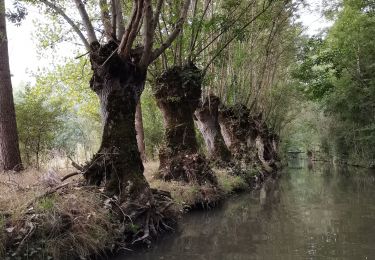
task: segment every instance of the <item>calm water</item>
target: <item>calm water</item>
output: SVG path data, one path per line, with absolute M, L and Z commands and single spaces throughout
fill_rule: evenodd
M 288 168 L 279 181 L 268 182 L 262 190 L 248 194 L 237 196 L 226 201 L 222 207 L 208 212 L 195 212 L 184 217 L 178 230 L 173 234 L 160 239 L 151 249 L 128 256 L 117 258 L 117 260 L 143 260 L 160 259 L 171 260 L 175 259 L 182 260 L 188 259 L 203 260 L 292 259 L 375 259 L 375 174 L 363 172 L 357 169 L 339 169 L 325 165 L 319 165 L 310 170 L 306 168 Z

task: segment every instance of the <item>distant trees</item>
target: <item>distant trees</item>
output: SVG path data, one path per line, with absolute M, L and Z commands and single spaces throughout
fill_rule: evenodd
M 15 170 L 17 171 L 22 169 L 22 164 L 20 156 L 16 121 L 16 117 L 13 98 L 11 79 L 9 64 L 8 47 L 6 25 L 5 0 L 0 0 L 0 170 Z
M 375 76 L 375 41 L 373 36 L 375 32 L 375 11 L 373 2 L 369 1 L 352 0 L 341 2 L 341 8 L 330 12 L 331 16 L 335 17 L 335 23 L 324 38 L 311 38 L 304 41 L 300 50 L 298 65 L 293 76 L 299 81 L 298 85 L 308 99 L 312 100 L 321 107 L 326 117 L 325 121 L 332 121 L 324 124 L 329 127 L 322 139 L 322 143 L 329 147 L 330 153 L 345 161 L 367 164 L 375 159 Z
M 64 110 L 60 101 L 55 101 L 57 102 L 49 101 L 50 97 L 38 91 L 38 88 L 27 88 L 25 92 L 21 94 L 20 101 L 16 103 L 17 121 L 19 129 L 19 137 L 24 157 L 24 161 L 29 165 L 33 164 L 39 169 L 41 159 L 43 155 L 46 155 L 47 150 L 52 148 L 56 142 L 56 139 L 59 132 L 60 131 L 68 130 L 63 128 L 63 120 Z

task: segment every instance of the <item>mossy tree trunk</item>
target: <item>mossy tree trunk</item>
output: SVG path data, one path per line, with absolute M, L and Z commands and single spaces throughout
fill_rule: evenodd
M 216 163 L 221 164 L 230 162 L 231 158 L 230 152 L 225 144 L 223 137 L 221 133 L 220 128 L 218 117 L 219 113 L 219 107 L 221 104 L 220 99 L 216 96 L 210 95 L 201 103 L 194 113 L 196 122 L 199 129 L 204 139 L 210 160 Z
M 200 184 L 209 183 L 216 183 L 216 180 L 204 156 L 198 153 L 198 147 L 194 125 L 193 114 L 199 103 L 201 95 L 201 89 L 202 75 L 200 70 L 194 64 L 190 64 L 185 66 L 176 66 L 166 71 L 157 79 L 154 87 L 154 91 L 158 106 L 161 110 L 163 115 L 166 132 L 165 133 L 165 146 L 159 151 L 160 165 L 160 177 L 166 180 L 178 180 L 188 182 L 196 182 Z
M 226 145 L 232 154 L 236 158 L 234 159 L 249 161 L 253 160 L 257 153 L 256 148 L 256 139 L 258 135 L 258 128 L 256 123 L 254 119 L 250 116 L 250 112 L 248 108 L 242 105 L 237 105 L 233 107 L 221 109 L 219 112 L 219 123 L 221 130 L 222 135 L 224 139 Z
M 111 196 L 116 195 L 122 200 L 128 199 L 138 201 L 142 200 L 146 201 L 151 199 L 151 193 L 147 182 L 143 174 L 143 166 L 137 144 L 135 125 L 135 117 L 136 107 L 143 89 L 145 81 L 146 73 L 138 68 L 130 61 L 125 61 L 115 53 L 109 60 L 108 58 L 118 46 L 113 42 L 109 42 L 108 44 L 101 46 L 97 43 L 92 44 L 92 50 L 90 58 L 93 71 L 94 71 L 90 84 L 92 90 L 96 92 L 100 100 L 101 107 L 104 125 L 101 145 L 98 152 L 94 156 L 91 162 L 86 165 L 84 171 L 87 182 L 92 185 L 99 185 L 104 181 L 107 193 Z

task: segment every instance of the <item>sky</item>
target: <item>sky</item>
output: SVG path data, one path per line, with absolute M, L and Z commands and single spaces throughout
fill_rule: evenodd
M 38 68 L 42 68 L 47 67 L 57 61 L 46 57 L 39 57 L 37 53 L 37 46 L 36 41 L 33 36 L 34 30 L 33 20 L 39 19 L 40 15 L 36 9 L 30 8 L 32 9 L 28 9 L 28 16 L 18 27 L 8 21 L 7 25 L 8 41 L 9 45 L 10 67 L 12 75 L 12 82 L 14 91 L 20 90 L 27 83 L 33 83 L 34 81 L 33 72 L 37 72 Z M 313 35 L 330 26 L 330 23 L 324 20 L 321 15 L 322 5 L 323 0 L 306 0 L 310 7 L 300 11 L 300 20 L 306 28 L 306 34 Z M 72 56 L 72 52 L 60 48 L 61 57 Z M 11 7 L 12 0 L 6 0 L 5 2 L 7 7 Z

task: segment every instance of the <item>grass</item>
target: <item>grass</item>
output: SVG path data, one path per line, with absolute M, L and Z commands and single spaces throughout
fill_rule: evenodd
M 28 238 L 25 254 L 32 259 L 32 257 L 38 255 L 35 259 L 46 259 L 51 256 L 55 259 L 70 259 L 77 254 L 83 257 L 93 254 L 99 254 L 104 252 L 114 238 L 114 234 L 119 233 L 114 230 L 110 212 L 103 207 L 103 201 L 97 189 L 85 189 L 71 185 L 66 187 L 51 195 L 39 199 L 32 203 L 37 198 L 46 192 L 49 187 L 61 184 L 59 179 L 70 171 L 52 172 L 42 172 L 34 170 L 30 170 L 20 173 L 0 173 L 0 183 L 3 191 L 0 195 L 0 223 L 2 227 L 0 231 L 0 258 L 4 257 L 5 248 L 11 248 L 15 252 L 21 242 L 20 238 Z
M 95 255 L 104 254 L 106 249 L 115 247 L 119 237 L 123 236 L 123 225 L 115 221 L 110 210 L 104 206 L 102 189 L 85 187 L 74 185 L 81 177 L 79 176 L 69 185 L 48 196 L 39 197 L 49 188 L 61 184 L 60 178 L 73 171 L 71 168 L 67 170 L 55 172 L 51 171 L 44 172 L 33 170 L 29 170 L 19 174 L 4 173 L 0 175 L 0 183 L 2 191 L 0 195 L 0 258 L 4 257 L 5 250 L 15 252 L 24 239 L 27 244 L 25 253 L 29 259 L 47 259 L 51 256 L 55 259 L 72 259 L 77 256 L 86 257 L 93 254 Z M 215 190 L 208 186 L 202 186 L 173 181 L 165 182 L 153 177 L 158 170 L 158 162 L 150 161 L 145 164 L 145 176 L 151 187 L 170 192 L 172 197 L 182 210 L 207 201 L 216 201 L 224 196 L 248 188 L 245 182 L 240 176 L 233 176 L 224 170 L 214 170 L 217 176 L 219 189 Z

